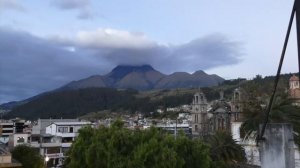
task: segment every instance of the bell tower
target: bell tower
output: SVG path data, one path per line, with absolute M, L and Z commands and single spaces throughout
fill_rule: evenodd
M 207 106 L 208 108 L 207 100 L 203 92 L 200 91 L 196 93 L 195 92 L 192 104 L 192 113 L 191 111 L 192 117 L 192 134 L 195 135 L 199 135 L 205 133 L 205 132 L 207 129 L 208 123 L 207 125 L 208 119 L 207 113 L 208 111 Z

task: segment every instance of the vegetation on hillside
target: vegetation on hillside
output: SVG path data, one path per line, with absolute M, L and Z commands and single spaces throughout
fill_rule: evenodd
M 159 90 L 140 92 L 132 89 L 124 90 L 119 90 L 111 88 L 87 88 L 85 89 L 50 92 L 39 97 L 25 104 L 16 107 L 4 117 L 9 118 L 20 117 L 25 119 L 50 118 L 76 118 L 91 113 L 97 114 L 100 111 L 109 111 L 133 114 L 131 113 L 140 112 L 146 114 L 146 116 L 150 116 L 150 112 L 154 112 L 159 108 L 164 110 L 168 107 L 174 107 L 185 104 L 191 104 L 194 93 L 198 91 L 198 88 L 165 90 Z M 231 101 L 233 90 L 239 87 L 243 88 L 245 90 L 245 94 L 258 96 L 261 100 L 267 100 L 272 90 L 274 77 L 267 77 L 263 78 L 258 75 L 252 80 L 238 79 L 225 81 L 217 87 L 207 87 L 201 88 L 209 101 L 215 100 L 219 98 L 219 92 L 223 90 L 226 99 Z M 288 79 L 292 74 L 282 75 L 278 88 L 278 92 L 284 92 L 288 86 Z

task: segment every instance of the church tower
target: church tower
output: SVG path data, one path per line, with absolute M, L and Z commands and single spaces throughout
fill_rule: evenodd
M 241 117 L 240 115 L 242 111 L 242 93 L 241 88 L 236 88 L 233 93 L 233 96 L 231 104 L 232 117 L 232 121 L 238 121 L 242 119 L 242 115 Z
M 290 78 L 289 83 L 290 88 L 289 90 L 289 94 L 290 98 L 294 100 L 294 104 L 300 106 L 300 91 L 299 78 L 295 75 L 294 75 Z
M 206 98 L 203 92 L 199 91 L 194 96 L 192 104 L 192 113 L 191 111 L 192 117 L 192 134 L 194 135 L 198 135 L 205 134 L 208 129 L 208 106 Z
M 300 88 L 299 83 L 299 78 L 296 76 L 294 75 L 290 78 L 289 83 L 291 91 L 293 89 L 299 89 Z

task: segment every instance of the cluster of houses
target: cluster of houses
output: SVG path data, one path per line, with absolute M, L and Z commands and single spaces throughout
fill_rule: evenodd
M 254 132 L 242 139 L 240 135 L 240 128 L 244 119 L 243 116 L 243 99 L 244 94 L 242 89 L 238 88 L 234 90 L 231 101 L 224 100 L 224 93 L 220 91 L 220 99 L 212 102 L 208 102 L 204 93 L 200 90 L 194 94 L 193 100 L 190 105 L 185 105 L 175 108 L 168 108 L 167 111 L 177 112 L 178 116 L 176 120 L 167 119 L 157 120 L 145 118 L 140 114 L 135 117 L 125 116 L 123 118 L 126 127 L 132 129 L 138 128 L 142 129 L 146 129 L 152 126 L 161 128 L 176 136 L 179 129 L 183 130 L 189 137 L 199 137 L 209 135 L 221 130 L 230 132 L 235 140 L 243 146 L 245 150 L 249 164 L 260 165 L 259 152 L 255 140 L 256 136 Z M 20 164 L 12 161 L 9 150 L 19 145 L 23 144 L 28 145 L 36 149 L 45 160 L 46 167 L 61 167 L 66 157 L 66 151 L 70 148 L 72 143 L 78 135 L 78 130 L 87 126 L 98 127 L 98 125 L 104 125 L 109 127 L 112 119 L 107 119 L 93 123 L 89 121 L 84 121 L 77 119 L 39 119 L 35 122 L 30 122 L 20 119 L 15 119 L 11 120 L 0 120 L 0 164 L 11 165 L 10 167 L 20 167 Z M 292 99 L 300 100 L 300 90 L 299 79 L 294 75 L 290 80 L 290 87 L 289 92 Z M 300 159 L 299 152 L 296 152 L 296 166 L 300 167 L 299 161 Z M 158 109 L 158 113 L 163 111 Z
M 49 167 L 58 167 L 62 166 L 65 157 L 65 153 L 70 147 L 72 143 L 78 135 L 78 130 L 85 126 L 93 125 L 92 123 L 87 121 L 80 121 L 77 119 L 40 119 L 35 123 L 26 122 L 25 120 L 17 119 L 12 120 L 2 120 L 0 123 L 0 143 L 3 144 L 8 144 L 8 145 L 0 147 L 0 149 L 7 152 L 18 145 L 22 145 L 23 144 L 28 145 L 36 149 L 45 160 L 45 164 Z M 6 164 L 10 164 L 8 159 Z

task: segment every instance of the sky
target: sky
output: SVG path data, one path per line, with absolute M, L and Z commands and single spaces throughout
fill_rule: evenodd
M 240 77 L 251 79 L 258 74 L 264 76 L 275 75 L 277 69 L 287 27 L 293 3 L 292 0 L 190 0 L 184 1 L 178 0 L 60 0 L 0 0 L 0 104 L 5 102 L 21 100 L 43 92 L 52 90 L 62 86 L 73 80 L 77 80 L 97 74 L 105 74 L 118 65 L 133 65 L 150 64 L 156 69 L 166 74 L 182 71 L 192 73 L 198 70 L 203 70 L 210 74 L 216 74 L 226 79 L 232 79 Z M 297 55 L 295 26 L 293 26 L 282 71 L 282 73 L 297 72 Z

